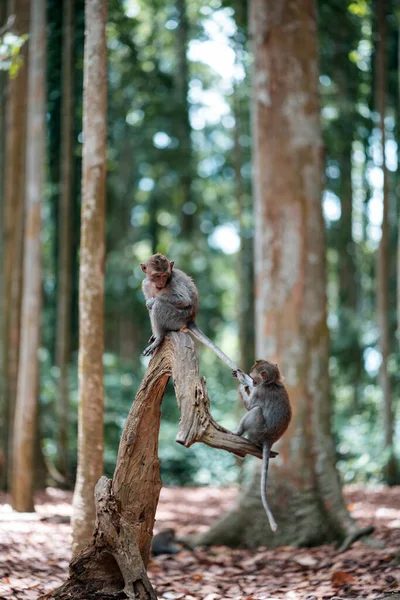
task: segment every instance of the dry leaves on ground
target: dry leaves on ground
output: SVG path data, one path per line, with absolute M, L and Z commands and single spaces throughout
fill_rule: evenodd
M 348 487 L 346 493 L 350 509 L 361 525 L 373 524 L 377 527 L 374 539 L 368 546 L 359 541 L 345 553 L 338 554 L 332 544 L 307 550 L 284 546 L 272 552 L 262 548 L 255 550 L 233 550 L 223 547 L 214 547 L 193 552 L 185 550 L 174 556 L 162 556 L 152 559 L 149 568 L 150 578 L 160 598 L 167 600 L 269 600 L 274 599 L 297 600 L 312 600 L 340 598 L 373 598 L 400 590 L 400 488 L 374 488 Z M 57 586 L 66 578 L 70 556 L 71 533 L 66 517 L 71 513 L 71 494 L 50 488 L 37 497 L 37 513 L 32 515 L 12 513 L 4 495 L 0 497 L 0 599 L 32 600 L 45 591 Z M 236 493 L 236 489 L 199 488 L 163 488 L 157 515 L 157 529 L 174 527 L 180 536 L 196 533 L 207 528 L 217 516 L 228 509 L 233 503 Z

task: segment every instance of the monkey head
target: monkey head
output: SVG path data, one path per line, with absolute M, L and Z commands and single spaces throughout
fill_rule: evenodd
M 151 256 L 145 263 L 141 263 L 141 268 L 148 278 L 158 290 L 164 289 L 169 280 L 172 272 L 174 261 L 170 261 L 163 255 L 158 253 Z
M 250 375 L 254 383 L 254 385 L 258 385 L 262 383 L 273 384 L 277 384 L 282 383 L 282 379 L 280 371 L 278 365 L 265 360 L 257 360 L 251 368 Z

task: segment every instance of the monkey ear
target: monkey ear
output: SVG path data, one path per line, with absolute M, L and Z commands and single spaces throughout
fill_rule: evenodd
M 172 270 L 174 265 L 174 261 L 170 261 L 169 264 L 172 272 Z
M 147 269 L 146 264 L 144 263 L 142 263 L 140 264 L 142 271 L 146 273 Z

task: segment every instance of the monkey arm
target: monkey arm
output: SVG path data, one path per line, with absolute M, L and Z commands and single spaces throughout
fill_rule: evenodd
M 249 410 L 250 408 L 250 391 L 248 387 L 243 385 L 240 385 L 238 389 L 241 399 L 246 409 Z
M 181 309 L 185 309 L 190 307 L 192 303 L 189 298 L 187 298 L 180 294 L 176 294 L 172 293 L 172 294 L 161 295 L 157 297 L 157 301 L 158 300 L 162 302 L 167 302 L 177 308 Z

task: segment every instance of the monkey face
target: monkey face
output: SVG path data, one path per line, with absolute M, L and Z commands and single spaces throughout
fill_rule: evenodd
M 162 290 L 168 282 L 174 265 L 174 261 L 169 261 L 164 255 L 156 254 L 150 257 L 145 263 L 141 263 L 141 268 L 147 277 L 158 290 Z
M 256 386 L 263 382 L 270 383 L 277 383 L 281 380 L 281 376 L 279 368 L 277 364 L 264 360 L 257 360 L 251 369 L 250 376 Z
M 169 269 L 165 272 L 163 272 L 153 271 L 149 273 L 148 274 L 149 279 L 151 280 L 155 287 L 159 290 L 163 289 L 166 285 L 170 277 L 171 273 Z

